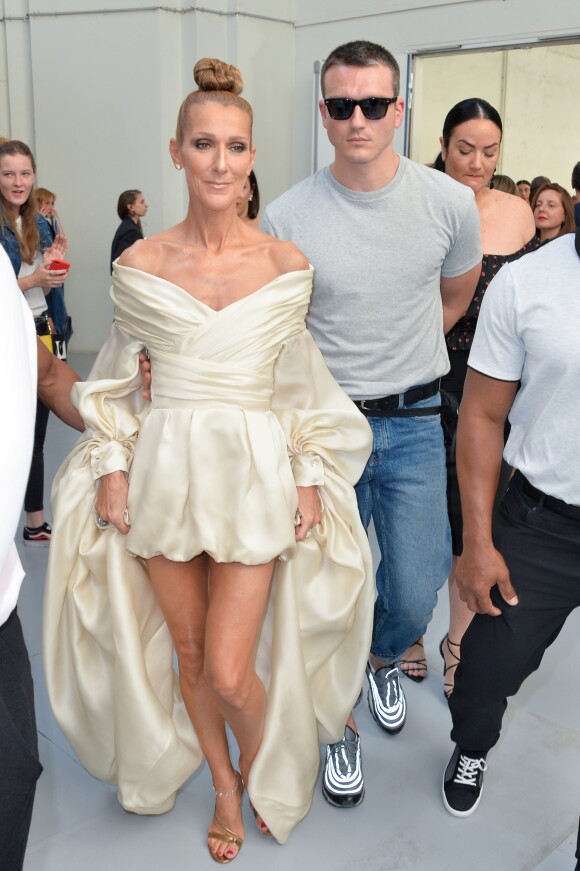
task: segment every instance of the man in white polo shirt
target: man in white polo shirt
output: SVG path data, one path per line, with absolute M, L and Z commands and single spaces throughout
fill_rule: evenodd
M 452 739 L 457 745 L 443 777 L 443 801 L 449 813 L 462 818 L 474 812 L 480 800 L 487 753 L 498 740 L 508 696 L 514 695 L 526 677 L 539 667 L 545 650 L 556 638 L 570 612 L 580 603 L 580 231 L 557 239 L 519 261 L 503 267 L 486 292 L 469 361 L 469 371 L 459 419 L 457 458 L 464 526 L 464 548 L 457 575 L 462 597 L 476 615 L 462 641 L 462 657 L 449 703 L 453 721 Z M 492 526 L 492 508 L 502 457 L 504 422 L 509 413 L 511 429 L 504 456 L 515 471 Z

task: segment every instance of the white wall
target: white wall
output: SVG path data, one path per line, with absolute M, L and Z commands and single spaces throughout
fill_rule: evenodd
M 580 38 L 580 0 L 553 0 L 541 3 L 530 0 L 385 0 L 360 0 L 356 5 L 349 0 L 296 0 L 295 54 L 296 58 L 294 154 L 293 173 L 295 180 L 305 177 L 310 172 L 310 146 L 312 130 L 312 72 L 314 60 L 326 57 L 335 46 L 354 39 L 365 39 L 380 43 L 396 54 L 461 46 L 466 43 L 482 43 L 574 35 Z M 557 136 L 558 124 L 554 118 L 554 132 Z
M 552 0 L 547 4 L 525 0 L 375 0 L 327 0 L 203 0 L 204 13 L 188 0 L 172 0 L 167 6 L 177 11 L 151 11 L 157 0 L 0 0 L 0 134 L 26 139 L 36 152 L 40 184 L 57 191 L 57 203 L 70 239 L 71 273 L 66 285 L 67 301 L 76 327 L 72 350 L 98 350 L 109 328 L 112 313 L 108 297 L 110 244 L 117 222 L 115 204 L 121 189 L 140 187 L 150 204 L 146 230 L 149 235 L 181 219 L 185 205 L 182 176 L 174 171 L 166 152 L 180 101 L 193 86 L 191 71 L 196 60 L 203 55 L 220 57 L 241 67 L 246 83 L 245 94 L 255 107 L 256 164 L 264 204 L 310 172 L 312 132 L 312 64 L 341 43 L 360 37 L 383 43 L 397 55 L 423 48 L 446 48 L 467 42 L 580 34 L 580 0 Z
M 292 0 L 204 0 L 204 12 L 191 12 L 191 2 L 171 0 L 175 12 L 155 10 L 156 3 L 138 0 L 31 0 L 28 19 L 28 0 L 4 0 L 4 15 L 22 19 L 3 22 L 0 43 L 0 109 L 4 109 L 0 133 L 27 141 L 36 153 L 39 184 L 57 192 L 57 206 L 70 242 L 69 257 L 72 267 L 64 289 L 75 330 L 71 350 L 98 351 L 112 323 L 109 265 L 110 246 L 118 221 L 115 204 L 121 190 L 141 188 L 150 206 L 144 230 L 148 236 L 182 219 L 186 203 L 182 172 L 177 174 L 168 155 L 168 141 L 174 134 L 178 107 L 184 96 L 195 87 L 192 72 L 196 60 L 203 56 L 220 57 L 241 67 L 245 81 L 244 94 L 254 106 L 268 106 L 268 111 L 256 112 L 254 136 L 258 149 L 257 169 L 266 200 L 271 198 L 281 175 L 285 188 L 291 183 L 292 145 L 289 135 L 292 122 L 293 39 Z M 2 86 L 2 70 L 10 70 Z

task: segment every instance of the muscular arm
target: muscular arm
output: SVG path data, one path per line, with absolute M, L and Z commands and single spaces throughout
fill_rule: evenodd
M 441 295 L 443 307 L 444 327 L 445 335 L 466 311 L 475 291 L 481 272 L 481 262 L 464 274 L 451 278 L 441 277 Z
M 84 422 L 78 411 L 73 405 L 70 398 L 70 394 L 73 384 L 80 380 L 79 375 L 70 367 L 52 355 L 41 341 L 37 339 L 38 367 L 38 394 L 43 403 L 49 407 L 59 418 L 72 427 L 80 431 L 85 429 Z
M 496 616 L 501 613 L 491 602 L 489 591 L 497 583 L 504 600 L 510 604 L 517 604 L 517 597 L 509 579 L 509 573 L 503 559 L 492 543 L 492 511 L 499 478 L 504 442 L 504 424 L 516 394 L 518 382 L 496 380 L 469 368 L 459 414 L 457 445 L 457 463 L 463 520 L 463 554 L 458 563 L 457 578 L 461 596 L 471 610 Z

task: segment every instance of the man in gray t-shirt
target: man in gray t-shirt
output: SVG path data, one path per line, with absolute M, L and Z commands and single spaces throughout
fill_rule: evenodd
M 266 209 L 261 228 L 277 237 L 291 240 L 308 256 L 315 269 L 314 290 L 307 323 L 333 375 L 369 420 L 374 436 L 373 452 L 356 490 L 364 525 L 373 519 L 381 551 L 372 645 L 368 668 L 370 710 L 377 723 L 387 732 L 398 733 L 405 723 L 406 704 L 396 664 L 410 645 L 423 635 L 435 605 L 437 591 L 446 579 L 452 560 L 447 516 L 445 458 L 440 418 L 439 379 L 449 369 L 443 334 L 463 315 L 475 289 L 481 258 L 478 212 L 470 189 L 394 153 L 393 132 L 402 123 L 404 104 L 398 97 L 399 69 L 394 57 L 382 47 L 366 42 L 354 42 L 337 48 L 324 63 L 321 76 L 324 99 L 319 103 L 323 122 L 335 151 L 335 162 L 291 189 Z M 351 716 L 343 740 L 328 747 L 322 793 L 331 804 L 343 807 L 357 806 L 364 796 L 359 737 Z

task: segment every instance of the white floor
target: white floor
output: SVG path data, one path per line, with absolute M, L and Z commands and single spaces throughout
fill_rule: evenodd
M 405 729 L 396 737 L 385 736 L 372 721 L 365 702 L 357 709 L 357 720 L 362 734 L 367 797 L 359 809 L 339 811 L 328 806 L 317 788 L 311 812 L 283 848 L 257 832 L 246 801 L 245 812 L 246 842 L 234 868 L 256 871 L 343 871 L 407 869 L 422 871 L 481 871 L 572 871 L 580 802 L 580 706 L 576 668 L 580 658 L 580 610 L 573 614 L 536 675 L 532 676 L 508 709 L 501 742 L 490 756 L 483 800 L 475 816 L 463 821 L 450 817 L 441 805 L 440 792 L 442 772 L 453 748 L 449 740 L 450 718 L 442 693 L 441 662 L 436 646 L 446 630 L 447 604 L 443 593 L 425 641 L 431 673 L 420 686 L 404 679 L 409 711 Z M 205 765 L 185 786 L 173 811 L 162 817 L 139 817 L 123 813 L 112 788 L 96 781 L 81 767 L 54 721 L 46 698 L 41 659 L 41 613 L 47 550 L 22 547 L 21 553 L 27 574 L 19 605 L 34 674 L 41 758 L 45 769 L 38 786 L 25 871 L 120 871 L 127 868 L 142 871 L 177 871 L 215 867 L 207 854 L 204 833 L 211 816 L 213 798 Z M 46 450 L 46 475 L 49 482 L 76 435 L 51 415 Z M 82 376 L 86 374 L 89 360 L 78 355 L 71 360 Z

